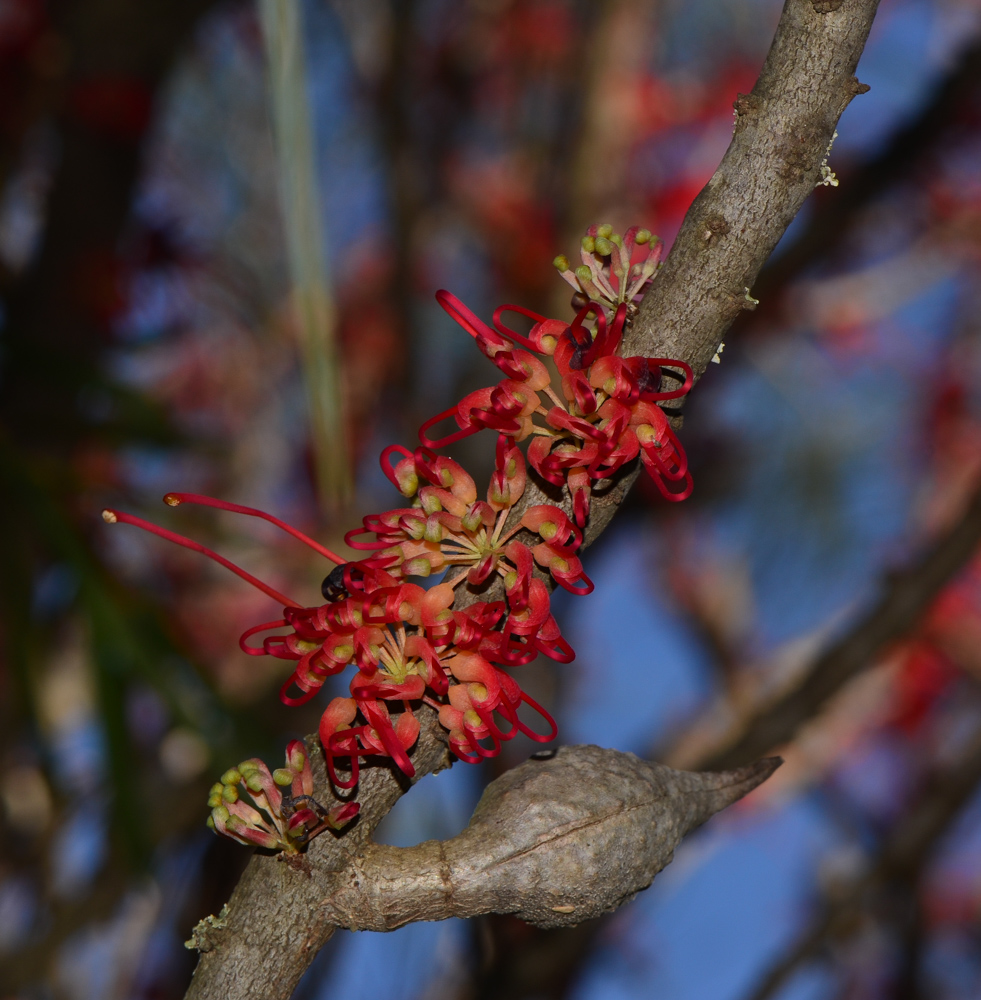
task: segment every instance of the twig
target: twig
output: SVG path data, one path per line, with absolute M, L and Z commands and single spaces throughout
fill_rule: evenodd
M 914 883 L 939 841 L 981 783 L 981 730 L 975 735 L 956 764 L 937 780 L 928 783 L 925 791 L 906 813 L 883 846 L 874 868 L 858 879 L 832 903 L 826 905 L 800 936 L 789 952 L 766 973 L 758 987 L 748 996 L 746 1000 L 766 1000 L 773 996 L 797 967 L 817 952 L 825 938 L 851 914 L 860 909 L 869 893 L 892 882 Z
M 891 576 L 880 601 L 843 636 L 815 660 L 804 673 L 801 683 L 775 702 L 763 707 L 741 720 L 737 731 L 720 746 L 701 754 L 695 767 L 726 768 L 735 766 L 792 739 L 802 724 L 814 716 L 823 704 L 849 680 L 872 663 L 882 650 L 908 633 L 922 617 L 941 590 L 972 558 L 981 544 L 981 489 L 980 485 L 973 495 L 961 520 L 945 533 L 922 557 L 906 569 Z

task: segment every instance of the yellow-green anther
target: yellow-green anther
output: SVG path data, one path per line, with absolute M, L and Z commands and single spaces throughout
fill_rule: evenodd
M 584 236 L 581 242 L 582 249 L 589 253 L 594 252 L 595 244 L 595 239 L 591 236 Z
M 581 265 L 575 269 L 575 274 L 580 282 L 584 282 L 591 281 L 592 277 L 592 273 L 590 269 L 587 265 Z
M 651 241 L 652 235 L 650 231 L 646 229 L 640 229 L 635 236 L 635 242 L 639 245 L 645 245 Z
M 597 232 L 598 236 L 608 240 L 613 235 L 613 227 L 609 224 L 603 224 L 598 227 Z
M 538 529 L 538 533 L 546 542 L 556 535 L 557 525 L 549 520 L 541 524 Z
M 412 576 L 427 577 L 431 574 L 432 568 L 430 562 L 426 559 L 422 557 L 418 557 L 411 560 L 406 561 L 403 567 L 403 572 L 407 575 Z
M 462 525 L 467 532 L 476 532 L 482 522 L 479 511 L 472 507 L 461 519 Z
M 221 781 L 224 785 L 229 786 L 237 784 L 242 778 L 240 771 L 236 768 L 230 768 L 221 776 Z
M 452 487 L 454 483 L 454 478 L 450 469 L 444 467 L 441 472 L 440 477 L 444 487 L 448 489 Z
M 237 788 L 235 785 L 226 785 L 223 790 L 222 797 L 225 802 L 234 803 L 238 801 L 239 796 Z
M 293 772 L 286 768 L 278 768 L 273 771 L 273 781 L 280 786 L 287 786 L 292 784 L 293 778 Z
M 427 515 L 434 513 L 441 512 L 443 509 L 442 505 L 438 497 L 437 497 L 430 492 L 423 501 L 422 508 Z
M 613 250 L 613 244 L 607 239 L 599 236 L 595 241 L 595 252 L 603 256 L 608 256 L 612 254 Z
M 517 581 L 517 575 L 516 571 L 510 571 L 504 575 L 504 583 L 506 590 L 511 590 L 515 585 Z
M 442 525 L 436 517 L 430 517 L 425 524 L 424 537 L 427 542 L 437 543 L 441 541 L 443 536 L 443 529 Z
M 249 791 L 258 793 L 263 790 L 263 784 L 260 776 L 258 772 L 254 772 L 245 779 L 246 786 L 249 790 Z
M 553 265 L 561 272 L 569 270 L 570 264 L 568 257 L 560 254 L 553 259 Z

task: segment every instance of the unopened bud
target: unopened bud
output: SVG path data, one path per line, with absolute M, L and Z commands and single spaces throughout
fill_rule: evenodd
M 641 245 L 645 245 L 651 241 L 652 235 L 650 231 L 646 229 L 641 229 L 636 233 L 635 240 L 636 244 Z
M 592 273 L 590 268 L 586 265 L 581 265 L 575 269 L 575 275 L 580 282 L 592 281 Z
M 568 257 L 564 255 L 558 255 L 553 260 L 553 265 L 561 272 L 569 270 L 570 264 Z
M 607 239 L 599 236 L 595 241 L 595 252 L 602 256 L 608 256 L 612 254 L 613 248 L 613 244 Z
M 608 224 L 603 224 L 598 227 L 597 232 L 597 236 L 608 240 L 612 235 L 614 231 L 612 225 Z
M 222 783 L 229 786 L 237 784 L 241 780 L 242 776 L 238 769 L 234 768 L 230 768 L 222 775 L 221 780 Z
M 263 791 L 263 784 L 258 771 L 249 774 L 244 780 L 246 785 L 250 792 L 259 793 Z
M 286 768 L 278 768 L 273 771 L 273 781 L 280 786 L 287 786 L 292 784 L 293 778 L 293 772 Z
M 226 803 L 234 803 L 238 801 L 239 795 L 236 786 L 230 784 L 223 787 L 222 798 Z
M 591 236 L 584 236 L 581 242 L 582 249 L 589 253 L 593 253 L 595 246 L 595 239 Z

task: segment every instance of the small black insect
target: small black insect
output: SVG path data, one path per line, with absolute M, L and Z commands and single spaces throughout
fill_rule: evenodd
M 345 568 L 346 564 L 338 564 L 322 582 L 321 589 L 324 599 L 328 602 L 333 603 L 341 600 L 349 596 L 344 580 Z

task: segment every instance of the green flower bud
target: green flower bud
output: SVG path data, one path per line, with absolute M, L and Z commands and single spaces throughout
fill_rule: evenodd
M 613 245 L 610 240 L 599 236 L 595 241 L 595 252 L 602 256 L 608 256 L 612 254 L 613 250 Z
M 260 774 L 259 775 L 258 771 L 251 774 L 245 779 L 245 783 L 250 792 L 259 793 L 263 792 L 263 785 Z
M 292 753 L 289 760 L 289 765 L 295 772 L 299 773 L 303 768 L 306 762 L 306 755 L 304 751 L 296 747 Z
M 237 768 L 243 777 L 245 777 L 249 774 L 258 772 L 259 768 L 257 764 L 250 760 L 247 760 L 240 763 Z
M 215 782 L 211 787 L 208 794 L 216 794 L 220 795 L 223 790 L 223 784 L 219 782 Z
M 237 784 L 241 780 L 242 776 L 240 772 L 237 768 L 230 768 L 221 776 L 221 782 L 225 785 L 229 786 Z
M 225 802 L 234 803 L 238 801 L 239 796 L 238 791 L 235 785 L 226 785 L 223 790 L 222 797 Z
M 216 823 L 219 822 L 227 823 L 230 816 L 229 810 L 224 806 L 219 806 L 212 811 L 212 815 Z
M 587 265 L 581 265 L 575 269 L 575 275 L 580 282 L 592 281 L 592 273 L 590 269 Z
M 640 229 L 635 236 L 635 242 L 639 245 L 644 245 L 650 242 L 652 238 L 652 235 L 650 231 L 646 229 Z
M 206 820 L 206 826 L 215 833 L 216 831 L 215 821 L 210 813 Z
M 594 237 L 590 236 L 584 236 L 581 242 L 582 249 L 591 254 L 594 251 L 595 243 Z
M 277 768 L 273 773 L 272 777 L 276 785 L 283 786 L 291 785 L 293 780 L 293 772 L 286 768 Z
M 612 225 L 608 224 L 603 224 L 598 227 L 597 231 L 597 235 L 602 238 L 609 240 L 614 231 Z
M 570 263 L 568 258 L 564 255 L 558 255 L 553 260 L 553 265 L 561 272 L 569 270 Z

